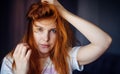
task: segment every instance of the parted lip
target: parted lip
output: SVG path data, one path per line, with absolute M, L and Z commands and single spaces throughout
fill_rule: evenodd
M 47 44 L 41 44 L 39 45 L 43 48 L 47 48 L 51 45 Z

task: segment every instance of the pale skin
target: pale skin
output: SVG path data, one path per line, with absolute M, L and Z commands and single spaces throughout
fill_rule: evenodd
M 102 55 L 107 49 L 111 43 L 112 40 L 110 36 L 95 25 L 77 16 L 73 14 L 67 10 L 56 0 L 43 0 L 41 1 L 46 1 L 50 3 L 50 4 L 54 4 L 57 8 L 62 17 L 68 21 L 70 23 L 84 35 L 90 42 L 90 44 L 83 46 L 82 46 L 78 52 L 77 57 L 77 59 L 80 65 L 84 65 L 92 62 Z
M 56 24 L 54 20 L 46 19 L 45 20 L 37 21 L 34 22 L 33 28 L 33 32 L 36 43 L 38 46 L 38 48 L 41 54 L 41 58 L 42 68 L 44 67 L 44 62 L 45 64 L 46 59 L 49 55 L 50 50 L 51 51 L 55 44 L 56 40 Z M 29 67 L 29 62 L 28 64 L 31 52 L 31 50 L 30 50 L 28 45 L 26 44 L 28 43 L 20 43 L 20 45 L 19 43 L 15 49 L 13 56 L 14 59 L 16 64 L 15 74 L 26 74 Z
M 41 56 L 41 57 L 45 57 L 49 56 L 49 52 L 51 51 L 55 44 L 56 38 L 56 26 L 55 21 L 54 21 L 51 19 L 45 19 L 43 20 L 34 22 L 33 28 L 34 38 L 38 46 L 38 48 L 40 51 L 42 55 Z
M 29 67 L 29 62 L 28 61 L 29 61 L 29 58 L 31 53 L 31 50 L 28 50 L 29 47 L 27 43 L 21 43 L 17 45 L 13 54 L 13 57 L 16 65 L 16 67 L 14 72 L 15 74 L 27 74 L 28 68 Z M 27 51 L 28 50 L 28 51 Z
M 84 65 L 90 63 L 94 61 L 98 58 L 106 51 L 110 44 L 111 44 L 112 40 L 110 36 L 95 25 L 77 16 L 73 14 L 67 10 L 56 0 L 41 0 L 42 2 L 47 1 L 47 2 L 56 6 L 61 16 L 65 19 L 70 23 L 84 35 L 90 42 L 88 45 L 82 46 L 81 47 L 77 54 L 77 59 L 79 63 L 79 65 Z M 16 66 L 16 74 L 26 74 L 29 66 L 29 63 L 28 63 L 31 52 L 31 50 L 26 51 L 30 47 L 25 43 L 20 43 L 22 44 L 18 44 L 13 55 L 14 60 L 15 58 Z M 52 23 L 51 26 L 47 27 L 49 26 L 47 25 L 43 27 L 41 23 L 40 21 L 35 23 L 38 25 L 36 26 L 40 27 L 42 26 L 43 33 L 44 32 L 45 32 L 43 36 L 43 38 L 46 38 L 46 41 L 45 42 L 43 41 L 38 42 L 40 43 L 44 42 L 42 43 L 48 44 L 48 46 L 46 45 L 44 46 L 43 44 L 43 49 L 45 46 L 45 48 L 47 47 L 46 51 L 44 51 L 40 50 L 40 52 L 44 54 L 43 56 L 45 56 L 49 55 L 49 51 L 54 47 L 54 45 L 56 38 L 56 34 L 54 33 L 55 31 L 55 22 L 52 22 L 54 21 L 48 23 L 48 24 Z M 34 34 L 35 39 L 36 37 L 36 41 L 39 40 L 39 36 L 35 35 L 35 32 Z M 24 63 L 23 62 L 25 62 L 24 64 L 26 65 L 23 66 L 19 66 Z M 17 59 L 17 58 L 21 58 L 22 59 Z M 25 49 L 25 50 L 21 50 L 21 49 Z M 20 60 L 21 62 L 19 62 Z M 46 27 L 48 28 L 45 28 Z M 48 36 L 50 37 L 47 37 Z M 41 49 L 41 46 L 40 47 Z

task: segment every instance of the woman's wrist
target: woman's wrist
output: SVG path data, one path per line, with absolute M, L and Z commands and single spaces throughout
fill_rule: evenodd
M 67 15 L 65 14 L 69 12 L 64 8 L 62 4 L 61 5 L 58 1 L 53 5 L 55 5 L 58 11 L 63 18 L 65 17 L 63 16 Z

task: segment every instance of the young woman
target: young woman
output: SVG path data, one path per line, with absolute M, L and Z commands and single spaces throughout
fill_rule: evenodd
M 93 24 L 71 13 L 67 10 L 56 0 L 41 0 L 41 2 L 36 3 L 32 4 L 29 10 L 27 15 L 28 21 L 28 28 L 21 42 L 17 45 L 15 49 L 6 56 L 3 61 L 1 69 L 1 74 L 49 74 L 72 74 L 72 71 L 76 69 L 80 71 L 84 70 L 83 69 L 83 65 L 90 63 L 94 61 L 104 53 L 111 43 L 112 40 L 110 36 L 99 28 Z M 76 29 L 80 31 L 90 42 L 88 45 L 82 46 L 72 46 L 75 45 L 75 41 L 72 34 L 69 24 L 66 24 L 66 21 L 73 25 Z

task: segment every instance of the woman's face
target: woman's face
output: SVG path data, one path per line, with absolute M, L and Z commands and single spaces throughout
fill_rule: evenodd
M 34 22 L 33 28 L 33 32 L 34 38 L 38 47 L 38 48 L 41 54 L 42 53 L 44 55 L 49 54 L 49 53 L 53 48 L 56 42 L 56 25 L 55 21 L 48 19 L 50 20 L 46 19 L 45 20 L 37 21 Z

